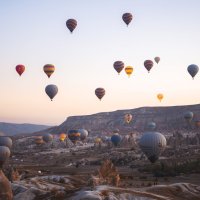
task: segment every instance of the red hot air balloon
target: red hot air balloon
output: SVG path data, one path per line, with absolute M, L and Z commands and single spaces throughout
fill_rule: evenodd
M 77 21 L 74 19 L 69 19 L 66 21 L 66 25 L 68 29 L 69 29 L 71 33 L 73 32 L 77 25 Z
M 105 94 L 105 89 L 103 88 L 98 88 L 95 90 L 95 94 L 101 101 L 102 98 Z
M 17 65 L 16 68 L 17 73 L 21 76 L 22 74 L 25 70 L 25 66 L 20 64 L 21 65 Z
M 125 22 L 127 26 L 128 26 L 131 21 L 132 21 L 133 17 L 131 13 L 124 13 L 122 16 L 123 21 Z
M 148 72 L 150 72 L 150 71 L 153 66 L 153 61 L 149 60 L 146 60 L 144 63 L 144 65 Z
M 119 75 L 120 73 L 123 69 L 124 67 L 124 63 L 121 61 L 118 61 L 114 62 L 113 66 L 114 68 L 118 73 Z

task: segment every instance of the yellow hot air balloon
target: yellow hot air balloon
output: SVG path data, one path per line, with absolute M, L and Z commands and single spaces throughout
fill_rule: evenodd
M 160 102 L 161 102 L 164 97 L 165 96 L 161 93 L 157 94 L 157 97 Z
M 61 133 L 59 137 L 60 141 L 64 141 L 67 137 L 68 136 L 64 133 Z
M 131 66 L 127 66 L 126 68 L 125 66 L 125 71 L 128 76 L 129 78 L 130 76 L 131 75 L 133 71 L 133 67 Z
M 97 137 L 96 139 L 95 137 L 95 144 L 98 144 L 102 142 L 101 138 Z

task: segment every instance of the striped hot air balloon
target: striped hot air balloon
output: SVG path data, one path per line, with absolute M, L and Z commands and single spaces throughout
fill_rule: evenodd
M 120 73 L 123 69 L 124 67 L 124 63 L 121 61 L 118 61 L 114 62 L 113 66 L 114 68 L 118 73 L 119 75 Z
M 130 76 L 131 75 L 133 71 L 133 67 L 131 66 L 127 66 L 126 68 L 125 66 L 125 71 L 128 76 L 129 78 Z
M 124 13 L 122 16 L 123 21 L 125 22 L 127 26 L 128 26 L 131 21 L 132 21 L 133 17 L 131 13 Z
M 25 70 L 25 66 L 21 64 L 20 64 L 16 66 L 16 70 L 19 75 L 21 76 Z
M 150 72 L 150 71 L 153 66 L 153 61 L 151 60 L 145 60 L 144 63 L 144 65 L 148 72 Z
M 95 91 L 95 95 L 101 100 L 105 94 L 105 89 L 103 88 L 97 88 Z
M 74 19 L 69 19 L 66 21 L 66 25 L 68 29 L 69 29 L 71 33 L 73 32 L 77 25 L 77 21 Z
M 55 69 L 54 65 L 50 64 L 45 64 L 47 65 L 44 65 L 43 69 L 46 74 L 48 77 L 49 79 L 50 77 L 50 76 L 54 73 Z

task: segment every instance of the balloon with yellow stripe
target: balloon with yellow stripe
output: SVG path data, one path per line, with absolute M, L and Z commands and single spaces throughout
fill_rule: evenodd
M 43 69 L 46 74 L 48 77 L 49 79 L 50 77 L 50 76 L 54 73 L 55 69 L 54 65 L 50 64 L 45 64 L 47 65 L 44 65 Z
M 133 71 L 133 67 L 131 66 L 127 66 L 126 68 L 125 66 L 125 71 L 128 76 L 129 78 L 130 76 L 131 75 Z

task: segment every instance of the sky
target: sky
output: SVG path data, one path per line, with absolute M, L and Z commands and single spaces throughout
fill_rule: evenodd
M 166 1 L 156 0 L 83 0 L 28 0 L 0 0 L 0 22 L 1 26 L 0 37 L 0 118 L 1 122 L 46 124 L 51 125 L 60 125 L 68 116 L 83 115 L 148 106 L 168 106 L 198 104 L 200 99 L 200 72 L 193 81 L 187 70 L 187 65 L 196 64 L 200 66 L 200 11 L 200 0 L 170 0 Z M 134 72 L 129 79 L 123 70 L 119 76 L 113 67 L 113 63 L 118 60 L 124 61 L 125 66 L 133 66 Z M 58 93 L 51 102 L 45 92 L 45 87 L 50 84 L 58 85 Z M 143 64 L 145 60 L 149 59 L 153 60 L 157 55 L 162 59 L 159 63 L 154 65 L 149 74 Z M 65 24 L 68 18 L 75 18 L 78 23 L 77 27 L 71 35 Z M 44 64 L 53 64 L 56 69 L 50 80 L 43 71 Z M 122 14 L 130 11 L 133 15 L 133 19 L 128 28 L 122 20 Z M 94 92 L 97 87 L 105 87 L 106 93 L 101 101 L 95 96 Z M 26 69 L 21 77 L 16 73 L 15 66 L 19 64 L 25 65 Z M 160 103 L 156 97 L 157 93 L 164 93 L 164 100 Z

